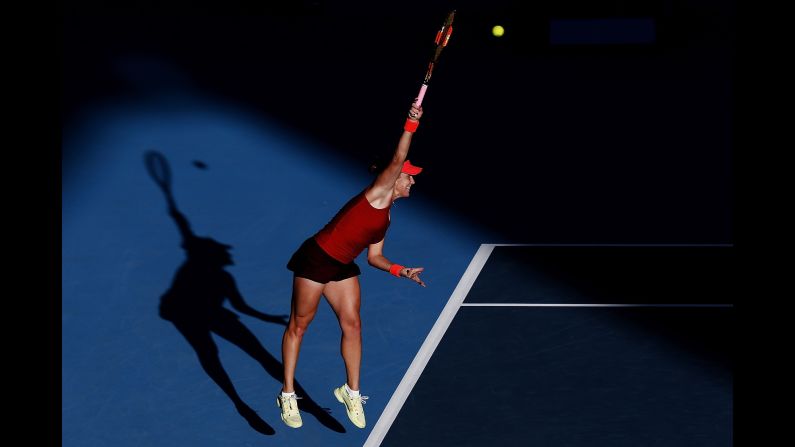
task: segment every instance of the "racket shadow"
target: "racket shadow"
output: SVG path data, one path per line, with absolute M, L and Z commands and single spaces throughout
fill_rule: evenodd
M 173 324 L 194 350 L 202 368 L 230 399 L 238 412 L 256 432 L 266 435 L 275 435 L 275 430 L 268 424 L 241 398 L 220 359 L 218 348 L 212 337 L 213 333 L 235 345 L 259 363 L 268 374 L 279 382 L 283 382 L 283 364 L 265 349 L 253 333 L 240 320 L 239 315 L 224 307 L 223 303 L 228 299 L 235 310 L 268 323 L 287 325 L 289 315 L 271 315 L 258 311 L 247 304 L 239 291 L 234 278 L 224 267 L 234 264 L 230 251 L 231 245 L 221 243 L 210 237 L 199 237 L 194 234 L 186 217 L 177 208 L 170 189 L 170 169 L 166 160 L 160 153 L 149 151 L 145 156 L 147 170 L 166 195 L 169 214 L 178 226 L 182 239 L 181 247 L 185 250 L 186 259 L 178 268 L 169 287 L 160 298 L 159 316 Z M 302 398 L 302 410 L 315 416 L 324 426 L 338 433 L 344 433 L 345 429 L 342 424 L 329 414 L 330 410 L 317 404 L 297 382 L 296 391 Z M 265 400 L 272 404 L 274 413 L 278 412 L 275 402 L 277 393 Z

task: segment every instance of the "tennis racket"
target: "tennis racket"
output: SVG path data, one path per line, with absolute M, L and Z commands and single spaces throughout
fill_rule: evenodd
M 453 29 L 452 25 L 454 20 L 455 10 L 452 10 L 448 15 L 444 23 L 441 28 L 437 33 L 435 40 L 435 48 L 433 56 L 429 64 L 421 87 L 416 102 L 417 106 L 420 106 L 427 90 L 432 74 L 434 68 L 439 59 L 441 52 L 447 45 L 451 36 Z

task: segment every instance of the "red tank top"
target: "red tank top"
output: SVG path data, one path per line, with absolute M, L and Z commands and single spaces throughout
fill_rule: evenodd
M 319 231 L 314 237 L 321 248 L 334 258 L 346 264 L 351 262 L 370 244 L 377 243 L 383 239 L 389 225 L 389 212 L 391 205 L 383 209 L 374 208 L 365 197 L 365 190 L 353 198 L 336 214 L 334 218 Z

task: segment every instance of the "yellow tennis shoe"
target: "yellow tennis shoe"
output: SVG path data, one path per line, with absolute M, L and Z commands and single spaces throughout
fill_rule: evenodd
M 286 425 L 292 428 L 298 428 L 302 426 L 302 421 L 300 413 L 298 409 L 297 401 L 298 397 L 294 394 L 286 397 L 279 394 L 277 397 L 277 406 L 279 406 L 281 410 L 281 418 Z
M 352 423 L 359 428 L 364 428 L 366 424 L 364 411 L 363 410 L 363 405 L 368 397 L 360 395 L 356 397 L 350 396 L 343 385 L 343 386 L 334 389 L 334 394 L 339 402 L 344 404 L 346 408 L 347 414 Z

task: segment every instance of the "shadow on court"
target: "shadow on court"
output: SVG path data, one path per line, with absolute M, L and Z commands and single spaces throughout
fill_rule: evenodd
M 149 173 L 164 192 L 168 205 L 169 214 L 178 226 L 187 258 L 178 269 L 168 290 L 162 295 L 159 307 L 159 316 L 172 323 L 196 352 L 200 364 L 208 375 L 230 399 L 238 412 L 254 430 L 265 435 L 275 435 L 275 430 L 268 424 L 240 397 L 220 360 L 218 348 L 211 336 L 212 332 L 237 346 L 259 363 L 268 374 L 282 383 L 283 365 L 263 347 L 256 337 L 240 320 L 238 315 L 222 306 L 227 298 L 235 310 L 268 323 L 287 325 L 288 315 L 269 315 L 256 310 L 247 304 L 238 289 L 234 278 L 224 267 L 233 264 L 230 245 L 221 243 L 210 237 L 200 237 L 193 234 L 188 220 L 177 208 L 170 189 L 170 171 L 164 156 L 151 150 L 144 156 Z M 320 407 L 296 380 L 295 387 L 296 393 L 302 397 L 301 411 L 311 414 L 326 427 L 338 433 L 346 432 L 342 424 L 329 414 L 329 409 Z

